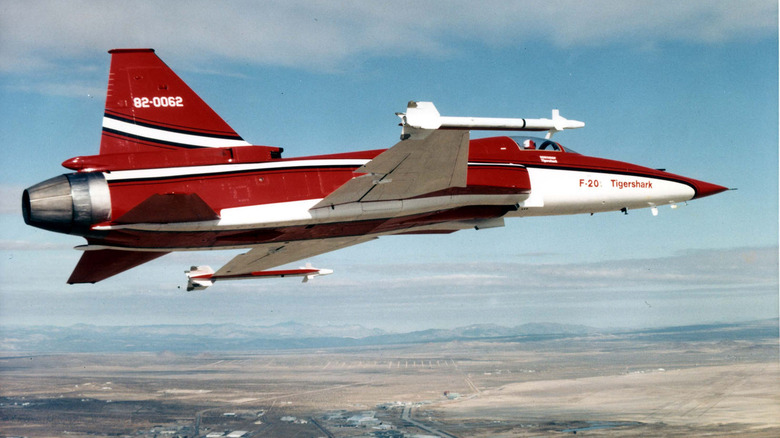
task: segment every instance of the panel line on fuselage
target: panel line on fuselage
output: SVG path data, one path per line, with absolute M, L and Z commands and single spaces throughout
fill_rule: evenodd
M 185 167 L 126 170 L 112 171 L 106 172 L 106 180 L 110 182 L 144 181 L 211 176 L 228 175 L 269 170 L 279 171 L 290 170 L 337 169 L 352 168 L 356 169 L 371 160 L 364 159 L 352 159 L 348 160 L 340 159 L 319 159 L 313 160 L 269 161 L 268 162 L 237 164 L 210 165 Z
M 144 169 L 109 171 L 105 173 L 107 182 L 149 181 L 182 178 L 195 178 L 199 177 L 229 175 L 269 170 L 277 171 L 294 170 L 313 170 L 317 169 L 326 170 L 351 168 L 356 169 L 371 161 L 367 159 L 319 159 L 315 160 L 304 160 L 274 161 L 255 163 L 211 165 L 186 167 Z M 527 167 L 523 164 L 509 163 L 468 162 L 468 166 L 522 168 Z
M 493 205 L 487 204 L 462 205 L 451 209 L 413 212 L 399 216 L 384 216 L 365 218 L 354 218 L 314 224 L 301 223 L 282 226 L 265 226 L 261 228 L 193 229 L 185 229 L 189 224 L 137 224 L 99 227 L 103 231 L 110 233 L 101 238 L 89 240 L 89 246 L 81 249 L 125 249 L 135 251 L 179 251 L 229 249 L 252 247 L 256 245 L 274 242 L 279 243 L 335 238 L 369 236 L 376 237 L 404 233 L 433 226 L 444 226 L 451 230 L 465 229 L 473 227 L 472 221 L 503 216 L 512 206 L 505 203 L 498 203 Z M 208 233 L 210 242 L 201 246 L 183 245 L 179 237 L 188 242 L 193 233 Z M 255 237 L 260 229 L 275 232 L 273 236 L 265 239 Z M 473 208 L 486 209 L 484 217 L 475 217 Z M 161 246 L 152 244 L 140 245 L 142 241 L 158 243 L 165 242 L 170 246 Z M 132 247 L 127 244 L 127 238 L 133 241 Z M 243 236 L 253 236 L 245 241 Z M 145 240 L 146 236 L 154 240 Z

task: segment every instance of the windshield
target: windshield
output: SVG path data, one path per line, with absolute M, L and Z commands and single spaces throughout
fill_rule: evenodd
M 515 141 L 521 150 L 534 150 L 553 151 L 574 153 L 574 151 L 568 148 L 563 148 L 560 144 L 549 139 L 539 137 L 523 136 L 512 136 L 511 138 Z

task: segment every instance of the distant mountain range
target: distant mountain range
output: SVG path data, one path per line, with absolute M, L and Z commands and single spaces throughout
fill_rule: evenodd
M 451 329 L 434 329 L 404 333 L 390 333 L 377 329 L 370 329 L 357 325 L 337 325 L 319 326 L 290 322 L 267 326 L 247 326 L 235 324 L 114 326 L 99 326 L 80 324 L 67 327 L 43 326 L 24 326 L 0 327 L 0 352 L 138 352 L 142 351 L 155 352 L 163 351 L 195 353 L 217 351 L 247 351 L 314 348 L 354 347 L 458 341 L 529 341 L 579 337 L 621 332 L 646 339 L 666 339 L 675 340 L 693 336 L 699 339 L 710 335 L 718 339 L 746 336 L 777 337 L 778 319 L 764 321 L 736 324 L 716 324 L 641 330 L 602 330 L 586 326 L 549 323 L 524 324 L 514 327 L 507 327 L 490 324 L 481 324 Z

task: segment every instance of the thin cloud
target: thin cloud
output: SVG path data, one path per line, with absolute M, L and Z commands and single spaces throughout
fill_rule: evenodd
M 560 47 L 619 44 L 642 47 L 666 41 L 682 41 L 707 44 L 742 38 L 772 36 L 777 30 L 777 3 L 770 1 L 742 1 L 737 8 L 728 0 L 703 2 L 607 0 L 584 2 L 567 0 L 538 2 L 492 1 L 488 9 L 477 1 L 402 1 L 390 3 L 354 1 L 338 2 L 289 1 L 260 3 L 247 1 L 219 2 L 203 1 L 181 2 L 5 1 L 0 16 L 0 47 L 0 72 L 26 72 L 57 67 L 62 60 L 77 57 L 95 58 L 113 47 L 155 47 L 166 52 L 166 58 L 178 57 L 177 62 L 197 59 L 201 67 L 206 59 L 329 71 L 342 70 L 368 57 L 443 56 L 460 51 L 458 46 L 465 42 L 489 45 L 520 45 L 535 41 L 546 41 Z
M 30 83 L 11 85 L 5 87 L 12 91 L 17 91 L 41 94 L 49 96 L 82 97 L 97 99 L 101 101 L 105 100 L 106 92 L 105 87 L 102 88 L 91 84 L 80 82 L 65 83 L 51 82 L 41 82 L 43 83 L 28 84 Z
M 419 265 L 384 265 L 380 268 L 369 266 L 362 267 L 369 275 L 382 276 L 382 287 L 399 289 L 441 287 L 478 288 L 489 286 L 510 288 L 516 291 L 537 291 L 541 288 L 546 290 L 649 289 L 664 288 L 689 289 L 724 288 L 757 285 L 777 285 L 778 248 L 738 248 L 736 249 L 698 250 L 675 256 L 661 258 L 618 260 L 593 263 L 551 264 L 503 263 L 488 262 L 423 264 Z M 357 270 L 361 267 L 343 268 Z
M 22 193 L 24 189 L 23 187 L 19 186 L 0 184 L 0 214 L 21 215 L 22 210 L 21 205 Z
M 28 251 L 67 250 L 71 250 L 74 246 L 63 243 L 41 242 L 34 242 L 22 240 L 0 240 L 0 251 Z

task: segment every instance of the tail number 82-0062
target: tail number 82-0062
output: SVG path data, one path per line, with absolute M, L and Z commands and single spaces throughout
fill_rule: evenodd
M 144 97 L 135 97 L 133 100 L 134 107 L 139 108 L 148 108 L 152 107 L 156 108 L 173 107 L 183 107 L 183 98 L 178 96 L 159 97 L 157 96 L 152 98 Z

